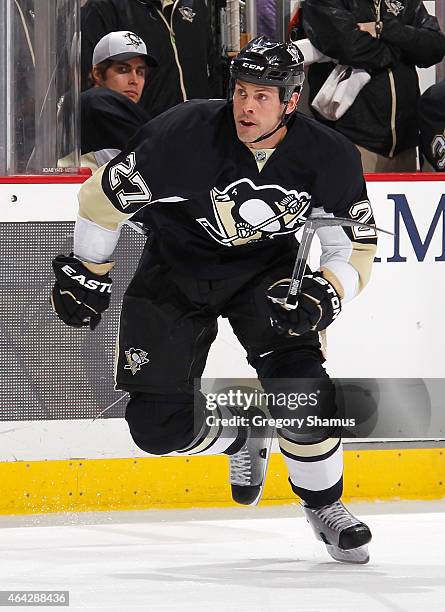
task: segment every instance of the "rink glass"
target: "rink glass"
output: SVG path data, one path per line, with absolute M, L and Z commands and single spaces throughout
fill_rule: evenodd
M 0 39 L 2 68 L 0 72 L 0 175 L 33 174 L 51 174 L 69 171 L 58 167 L 58 160 L 70 155 L 70 165 L 75 168 L 79 166 L 80 124 L 79 94 L 80 72 L 80 0 L 4 0 L 0 5 Z

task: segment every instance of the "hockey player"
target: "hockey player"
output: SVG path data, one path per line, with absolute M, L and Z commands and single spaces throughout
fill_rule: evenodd
M 339 216 L 374 223 L 357 150 L 345 137 L 295 111 L 304 79 L 302 55 L 296 47 L 260 37 L 250 42 L 231 63 L 231 100 L 192 101 L 178 106 L 149 122 L 118 157 L 99 170 L 80 188 L 73 256 L 59 256 L 52 262 L 57 280 L 52 295 L 54 310 L 65 323 L 76 327 L 87 325 L 94 329 L 110 302 L 112 258 L 122 223 L 138 213 L 152 229 L 138 268 L 123 299 L 116 364 L 116 385 L 130 394 L 125 416 L 134 442 L 147 453 L 195 455 L 225 453 L 229 456 L 233 500 L 243 504 L 256 504 L 261 494 L 270 448 L 270 428 L 265 419 L 254 425 L 210 426 L 204 416 L 204 398 L 197 397 L 203 408 L 193 413 L 193 381 L 201 377 L 210 346 L 217 335 L 217 316 L 226 316 L 267 392 L 301 389 L 300 381 L 325 390 L 319 411 L 327 418 L 336 413 L 333 390 L 323 364 L 319 334 L 338 316 L 342 304 L 354 298 L 368 281 L 376 246 L 375 229 L 325 228 L 318 233 L 322 245 L 321 268 L 313 273 L 307 268 L 298 309 L 290 311 L 273 302 L 287 290 L 297 247 L 294 234 L 309 215 Z M 340 501 L 342 491 L 342 448 L 338 429 L 329 425 L 313 428 L 283 427 L 277 431 L 280 448 L 288 465 L 291 488 L 302 500 L 304 511 L 318 538 L 324 541 L 331 556 L 339 561 L 365 563 L 369 560 L 366 544 L 372 538 L 368 527 L 350 514 Z M 237 415 L 237 408 L 220 405 L 216 410 L 222 418 Z

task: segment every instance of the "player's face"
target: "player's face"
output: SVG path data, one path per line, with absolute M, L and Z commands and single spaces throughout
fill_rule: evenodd
M 273 130 L 280 122 L 285 106 L 279 99 L 279 88 L 249 83 L 242 81 L 236 81 L 233 99 L 233 111 L 238 138 L 246 144 L 252 143 L 257 138 Z M 251 145 L 254 148 L 273 148 L 280 142 L 286 131 L 284 126 L 269 138 Z M 299 95 L 294 92 L 285 113 L 289 113 L 295 110 Z
M 108 68 L 105 74 L 105 78 L 99 82 L 100 86 L 106 87 L 122 94 L 137 104 L 141 97 L 145 82 L 147 67 L 146 63 L 142 57 L 136 57 L 123 61 L 116 61 Z

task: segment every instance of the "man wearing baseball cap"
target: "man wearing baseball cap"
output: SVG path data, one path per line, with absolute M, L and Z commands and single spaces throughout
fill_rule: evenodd
M 98 42 L 93 53 L 93 63 L 91 75 L 92 83 L 96 86 L 107 87 L 124 95 L 134 102 L 138 103 L 141 97 L 146 78 L 147 66 L 156 66 L 157 62 L 152 55 L 148 54 L 146 45 L 140 37 L 129 31 L 110 32 Z
M 117 155 L 125 146 L 138 129 L 151 118 L 139 104 L 142 93 L 148 82 L 150 68 L 157 66 L 157 62 L 142 39 L 131 31 L 118 31 L 109 33 L 98 42 L 94 50 L 89 82 L 90 88 L 81 94 L 81 148 L 82 156 L 81 165 L 96 169 Z

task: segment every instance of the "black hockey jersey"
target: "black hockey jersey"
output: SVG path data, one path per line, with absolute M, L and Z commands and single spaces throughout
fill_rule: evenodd
M 76 233 L 75 252 L 79 257 L 99 260 L 93 251 L 95 241 L 91 223 L 109 232 L 118 232 L 119 225 L 137 213 L 152 230 L 153 242 L 150 247 L 161 260 L 191 276 L 203 278 L 225 278 L 252 269 L 261 269 L 297 248 L 295 234 L 310 214 L 333 215 L 373 223 L 372 211 L 367 195 L 359 155 L 355 147 L 343 136 L 301 114 L 296 115 L 289 126 L 287 135 L 263 166 L 260 159 L 268 154 L 264 151 L 249 149 L 237 139 L 231 105 L 224 101 L 200 101 L 188 102 L 168 111 L 145 125 L 122 153 L 85 183 L 80 192 L 80 222 L 85 229 Z M 322 267 L 337 277 L 347 296 L 353 297 L 368 280 L 376 243 L 374 228 L 362 230 L 337 227 L 318 230 L 322 246 Z M 106 248 L 100 257 L 106 257 Z
M 440 172 L 445 172 L 445 80 L 427 89 L 421 97 L 419 104 L 419 120 L 421 151 L 434 169 Z

